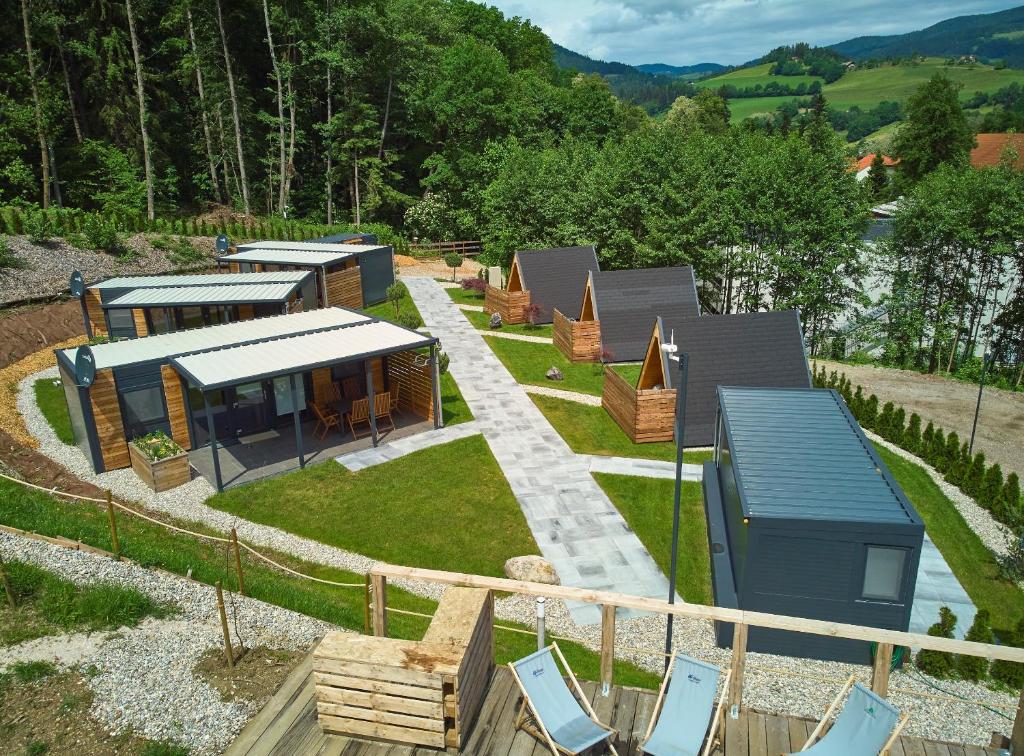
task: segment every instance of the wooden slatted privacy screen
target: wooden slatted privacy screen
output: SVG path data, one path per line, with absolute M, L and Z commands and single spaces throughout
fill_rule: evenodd
M 238 308 L 238 316 L 241 321 L 254 319 L 254 306 L 251 304 L 241 304 Z
M 599 360 L 601 355 L 600 326 L 599 321 L 575 321 L 568 318 L 555 308 L 553 312 L 553 343 L 571 362 L 595 362 Z
M 488 285 L 485 290 L 485 297 L 484 310 L 489 313 L 497 313 L 501 316 L 503 323 L 512 324 L 520 324 L 525 322 L 523 308 L 530 306 L 530 291 L 507 291 Z
M 86 311 L 92 332 L 94 336 L 104 336 L 108 333 L 103 310 L 101 305 L 100 292 L 96 289 L 87 289 L 83 295 L 86 307 Z
M 333 381 L 331 368 L 325 367 L 312 370 L 313 400 L 319 404 L 324 404 L 333 398 L 332 388 L 331 388 Z
M 602 406 L 623 430 L 633 443 L 673 441 L 676 393 L 674 389 L 663 390 L 637 390 L 614 370 L 609 369 L 605 371 L 602 396 Z
M 356 309 L 361 309 L 363 305 L 361 274 L 359 266 L 326 274 L 327 306 L 339 305 L 345 307 Z
M 434 420 L 434 404 L 433 400 L 431 370 L 429 364 L 417 366 L 414 361 L 420 356 L 422 362 L 425 355 L 418 355 L 411 350 L 388 355 L 388 378 L 390 385 L 399 385 L 399 394 L 398 405 L 400 410 L 409 410 L 429 421 Z
M 172 366 L 166 364 L 161 366 L 161 375 L 169 423 L 173 440 L 186 450 L 191 449 L 191 441 L 189 433 L 187 417 L 187 399 L 180 376 Z
M 384 378 L 384 374 L 383 359 L 380 357 L 370 359 L 369 363 L 370 371 L 372 375 L 375 394 L 379 394 L 385 391 Z
M 116 383 L 112 370 L 108 368 L 96 371 L 94 382 L 90 388 L 89 394 L 100 452 L 106 471 L 130 466 L 130 457 L 121 414 Z
M 148 335 L 148 327 L 145 316 L 145 310 L 136 308 L 131 310 L 136 332 L 137 337 L 144 337 Z

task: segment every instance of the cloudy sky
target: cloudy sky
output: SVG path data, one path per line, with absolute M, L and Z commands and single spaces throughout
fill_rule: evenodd
M 483 0 L 502 9 L 508 16 L 523 16 L 542 28 L 556 43 L 595 58 L 635 64 L 659 62 L 682 66 L 706 61 L 733 65 L 757 58 L 776 46 L 801 41 L 822 45 L 839 42 L 855 36 L 897 34 L 920 29 L 950 17 L 1003 10 L 1022 3 L 989 0 L 757 0 Z

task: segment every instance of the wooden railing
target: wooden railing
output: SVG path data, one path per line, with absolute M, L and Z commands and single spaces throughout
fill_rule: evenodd
M 687 603 L 683 602 L 671 604 L 664 600 L 611 592 L 385 564 L 374 565 L 369 574 L 372 591 L 372 627 L 375 635 L 387 636 L 387 582 L 388 578 L 476 588 L 598 605 L 602 607 L 600 666 L 601 684 L 612 685 L 613 679 L 615 612 L 620 608 L 708 621 L 728 622 L 734 626 L 729 695 L 729 706 L 742 706 L 748 630 L 752 627 L 787 631 L 877 643 L 877 649 L 872 670 L 871 687 L 880 697 L 888 694 L 890 667 L 894 648 L 904 646 L 1024 664 L 1024 648 L 995 645 L 871 627 Z M 1011 736 L 1011 754 L 1024 754 L 1024 691 L 1021 692 Z
M 656 389 L 638 390 L 614 370 L 606 369 L 602 390 L 602 406 L 622 429 L 633 443 L 642 443 L 672 441 L 674 437 L 674 424 L 676 393 L 674 389 Z
M 553 343 L 571 362 L 595 362 L 601 359 L 600 325 L 598 321 L 578 321 L 569 319 L 556 308 L 553 312 Z
M 431 254 L 442 255 L 451 252 L 456 252 L 460 254 L 464 257 L 474 257 L 482 252 L 482 241 L 451 241 L 424 243 L 410 243 L 410 248 L 414 253 L 423 254 Z
M 488 313 L 498 313 L 501 317 L 504 324 L 519 324 L 527 322 L 524 308 L 530 306 L 530 293 L 526 291 L 510 292 L 487 284 L 485 291 L 485 299 L 484 310 Z

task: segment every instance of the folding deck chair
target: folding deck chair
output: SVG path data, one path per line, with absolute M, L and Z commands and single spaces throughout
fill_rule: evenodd
M 721 672 L 720 668 L 677 653 L 673 658 L 662 684 L 650 723 L 640 747 L 641 752 L 655 756 L 699 756 L 707 756 L 718 740 L 717 733 L 727 692 L 731 671 L 726 673 L 716 707 L 715 696 Z
M 610 753 L 619 756 L 611 741 L 617 731 L 601 723 L 556 644 L 552 644 L 518 661 L 508 664 L 524 698 L 516 719 L 516 729 L 523 729 L 548 746 L 553 756 L 562 753 L 572 755 L 578 754 L 606 740 Z M 572 685 L 571 690 L 558 668 L 555 658 L 556 653 Z M 527 721 L 529 712 L 537 726 Z
M 859 683 L 854 684 L 855 677 L 851 675 L 799 753 L 826 756 L 885 756 L 909 719 L 909 713 L 902 714 L 887 701 Z M 849 696 L 834 724 L 822 738 L 816 742 L 832 714 L 842 701 L 848 690 Z

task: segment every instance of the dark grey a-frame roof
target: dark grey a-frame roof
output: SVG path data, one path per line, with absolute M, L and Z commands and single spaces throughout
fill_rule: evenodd
M 662 343 L 669 343 L 673 333 L 679 354 L 689 354 L 684 441 L 685 447 L 713 445 L 718 401 L 717 390 L 719 386 L 790 388 L 810 388 L 811 382 L 798 311 L 785 311 L 703 316 L 672 321 L 659 317 Z M 674 388 L 678 382 L 678 364 L 663 357 L 667 388 Z
M 600 270 L 594 246 L 556 248 L 516 252 L 516 259 L 523 290 L 529 291 L 531 304 L 537 304 L 540 309 L 538 322 L 549 323 L 553 321 L 553 310 L 557 309 L 569 318 L 578 316 L 589 272 Z
M 592 272 L 590 280 L 591 293 L 595 318 L 600 324 L 602 352 L 606 353 L 608 362 L 640 361 L 644 359 L 650 338 L 651 325 L 659 315 L 669 322 L 700 315 L 693 269 L 689 265 L 678 267 L 638 269 Z

